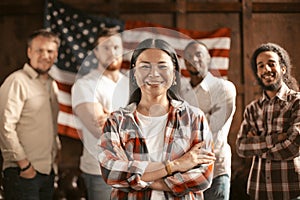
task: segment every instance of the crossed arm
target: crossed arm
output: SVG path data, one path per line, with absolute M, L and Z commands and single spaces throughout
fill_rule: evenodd
M 287 124 L 282 124 L 282 126 L 288 126 L 287 130 L 284 132 L 275 132 L 271 134 L 267 134 L 261 131 L 258 131 L 257 128 L 258 127 L 256 115 L 252 110 L 248 108 L 245 112 L 244 117 L 239 134 L 236 142 L 237 146 L 237 152 L 241 157 L 245 157 L 260 156 L 260 157 L 274 160 L 290 160 L 298 156 L 299 156 L 300 140 L 300 110 L 298 109 L 291 111 L 291 115 L 288 120 Z

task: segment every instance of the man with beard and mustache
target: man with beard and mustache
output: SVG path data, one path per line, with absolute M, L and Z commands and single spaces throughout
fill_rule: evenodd
M 3 175 L 4 197 L 8 200 L 40 199 L 47 200 L 52 200 L 54 189 L 54 178 L 55 160 L 59 146 L 57 134 L 57 116 L 58 112 L 57 93 L 58 89 L 56 83 L 48 74 L 49 69 L 51 68 L 57 58 L 60 41 L 57 35 L 44 29 L 35 32 L 29 36 L 27 43 L 27 55 L 30 61 L 25 64 L 23 68 L 9 75 L 1 86 L 0 91 L 0 140 L 1 150 L 3 157 Z
M 93 52 L 98 61 L 98 65 L 96 69 L 92 69 L 88 74 L 78 79 L 74 84 L 72 88 L 72 105 L 74 113 L 78 116 L 80 121 L 82 124 L 82 141 L 84 146 L 83 153 L 80 160 L 80 167 L 87 190 L 88 200 L 103 200 L 110 199 L 111 187 L 104 182 L 101 175 L 100 166 L 97 157 L 98 153 L 97 148 L 97 142 L 102 132 L 102 128 L 110 112 L 126 105 L 129 95 L 128 78 L 120 72 L 120 70 L 122 63 L 123 45 L 119 27 L 103 27 L 99 35 Z
M 228 200 L 230 191 L 231 163 L 231 149 L 227 141 L 228 136 L 236 105 L 235 106 L 236 90 L 234 84 L 230 81 L 215 77 L 208 71 L 211 66 L 211 57 L 205 44 L 197 41 L 192 41 L 185 47 L 184 54 L 185 64 L 190 76 L 189 82 L 186 85 L 183 78 L 182 83 L 181 94 L 184 99 L 192 105 L 200 108 L 205 114 L 210 126 L 213 135 L 214 143 L 214 151 L 216 158 L 214 166 L 214 176 L 211 187 L 204 191 L 204 198 L 210 200 Z
M 257 79 L 263 90 L 262 97 L 250 103 L 246 108 L 244 114 L 244 118 L 236 142 L 237 152 L 239 156 L 247 158 L 252 158 L 252 166 L 249 174 L 247 191 L 251 199 L 266 199 L 271 200 L 276 199 L 280 200 L 291 199 L 300 199 L 300 94 L 298 91 L 298 85 L 295 79 L 290 75 L 291 67 L 290 59 L 288 54 L 283 48 L 276 44 L 272 43 L 267 43 L 260 46 L 255 50 L 251 59 L 251 67 Z

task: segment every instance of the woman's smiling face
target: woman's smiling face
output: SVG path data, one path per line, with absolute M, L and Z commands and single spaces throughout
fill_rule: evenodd
M 174 65 L 170 56 L 165 52 L 159 49 L 147 49 L 140 54 L 137 59 L 134 70 L 135 70 L 134 75 L 138 85 L 140 88 L 142 93 L 145 93 L 156 96 L 159 95 L 166 95 L 168 90 L 171 86 L 174 81 L 175 77 Z

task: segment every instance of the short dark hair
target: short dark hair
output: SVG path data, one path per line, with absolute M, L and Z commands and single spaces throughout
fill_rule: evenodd
M 30 47 L 33 39 L 34 39 L 39 36 L 40 36 L 51 39 L 53 42 L 57 44 L 57 47 L 61 46 L 60 45 L 60 40 L 59 36 L 55 33 L 46 29 L 39 29 L 35 31 L 28 37 L 27 42 L 27 47 Z
M 181 100 L 181 97 L 179 96 L 180 86 L 180 68 L 177 55 L 175 49 L 171 47 L 171 45 L 165 41 L 160 39 L 154 39 L 150 38 L 152 39 L 147 39 L 139 43 L 135 50 L 134 51 L 131 58 L 130 67 L 129 77 L 131 81 L 130 82 L 130 95 L 129 104 L 135 102 L 135 103 L 139 103 L 141 98 L 141 91 L 139 87 L 137 85 L 134 75 L 134 71 L 133 69 L 135 68 L 137 59 L 142 52 L 148 49 L 159 49 L 165 52 L 170 56 L 175 68 L 176 84 L 171 86 L 168 90 L 168 94 L 167 94 L 169 99 Z
M 209 56 L 206 58 L 209 58 L 207 63 L 205 63 L 206 66 L 209 70 L 212 58 L 211 56 L 208 48 L 207 45 L 202 42 L 196 40 L 192 40 L 194 41 L 189 42 L 184 49 L 184 57 L 185 61 L 190 62 L 191 62 L 191 61 L 187 59 L 185 54 L 187 50 L 188 49 L 192 46 L 196 45 L 200 45 L 204 47 L 207 52 L 207 56 Z
M 95 41 L 94 46 L 95 48 L 98 44 L 98 39 L 102 37 L 109 37 L 117 34 L 121 34 L 122 29 L 121 28 L 120 26 L 107 27 L 103 25 L 99 31 Z M 121 35 L 120 36 L 121 38 Z
M 274 52 L 275 53 L 279 56 L 279 63 L 281 67 L 285 67 L 286 68 L 286 72 L 283 77 L 283 81 L 286 83 L 289 88 L 294 90 L 298 92 L 299 88 L 297 81 L 291 74 L 292 65 L 291 62 L 290 57 L 286 50 L 277 44 L 273 43 L 264 43 L 266 44 L 261 44 L 254 52 L 251 58 L 251 67 L 254 74 L 257 79 L 258 79 L 257 72 L 257 66 L 256 61 L 259 54 L 263 52 L 270 51 Z
M 207 45 L 202 42 L 196 40 L 192 40 L 194 41 L 189 42 L 186 46 L 184 50 L 185 52 L 190 46 L 195 45 L 200 45 L 204 46 L 207 50 L 209 53 L 209 50 L 207 46 Z

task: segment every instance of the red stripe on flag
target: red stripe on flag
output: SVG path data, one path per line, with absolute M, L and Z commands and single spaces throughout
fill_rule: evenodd
M 75 139 L 79 139 L 82 138 L 82 132 L 72 127 L 60 124 L 58 124 L 58 132 L 60 135 L 64 135 Z
M 222 69 L 210 69 L 209 71 L 215 76 L 219 77 L 223 77 L 228 75 L 228 70 Z
M 216 30 L 212 31 L 200 31 L 190 30 L 179 28 L 163 27 L 162 25 L 153 23 L 137 21 L 132 21 L 128 20 L 130 21 L 126 21 L 125 25 L 125 29 L 128 30 L 139 28 L 152 27 L 157 27 L 170 29 L 175 30 L 190 37 L 191 38 L 195 39 L 208 38 L 226 37 L 230 38 L 230 36 L 231 32 L 229 28 L 220 28 Z M 161 34 L 169 36 L 172 36 L 170 31 L 165 31 L 162 29 L 158 29 L 160 30 L 153 30 L 155 34 L 156 33 Z M 151 30 L 152 32 L 151 28 L 149 31 Z
M 72 108 L 73 107 L 69 106 L 59 103 L 59 107 L 60 111 L 70 114 L 73 114 L 72 109 Z
M 212 58 L 213 57 L 223 57 L 228 58 L 229 56 L 229 50 L 227 49 L 210 49 L 209 52 Z M 180 50 L 176 49 L 176 53 L 179 55 L 177 56 L 184 55 L 184 50 Z
M 228 58 L 229 56 L 229 49 L 213 49 L 209 50 L 210 55 L 213 57 L 224 57 Z
M 227 76 L 228 72 L 228 70 L 216 69 L 210 69 L 209 71 L 215 76 L 219 77 L 226 76 Z M 188 77 L 190 76 L 189 72 L 185 69 L 181 69 L 181 73 L 184 77 Z
M 66 84 L 56 81 L 58 86 L 59 90 L 69 93 L 71 92 L 72 85 L 68 84 Z

